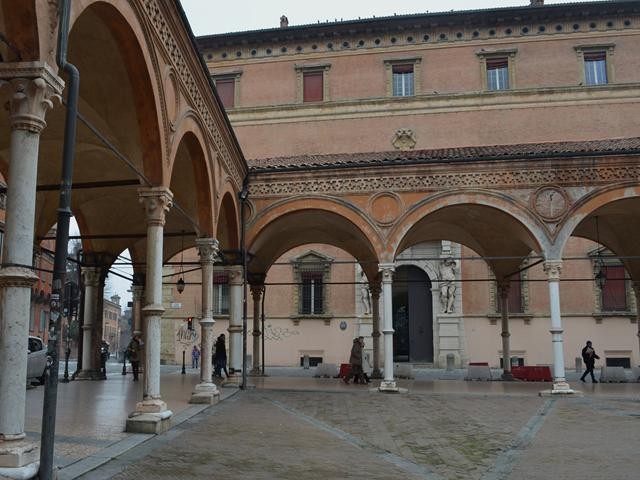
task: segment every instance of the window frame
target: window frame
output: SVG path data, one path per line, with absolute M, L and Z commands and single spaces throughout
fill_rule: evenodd
M 294 304 L 295 312 L 292 317 L 296 325 L 300 319 L 310 319 L 319 318 L 324 319 L 327 324 L 332 316 L 330 309 L 330 291 L 331 267 L 333 260 L 332 258 L 317 252 L 311 250 L 295 258 L 291 261 L 295 286 L 294 291 Z M 310 313 L 304 313 L 304 301 L 303 297 L 304 293 L 303 276 L 304 273 L 313 273 L 322 276 L 322 312 L 314 312 L 313 305 Z
M 329 101 L 330 97 L 329 82 L 329 71 L 331 67 L 331 63 L 322 63 L 320 64 L 295 64 L 294 67 L 296 75 L 296 103 L 301 104 L 317 104 Z M 304 101 L 304 77 L 305 73 L 322 73 L 322 100 Z
M 229 275 L 226 270 L 214 268 L 212 283 L 212 296 L 211 301 L 212 315 L 219 317 L 225 317 L 230 315 L 230 290 Z M 224 282 L 216 281 L 219 279 L 224 279 Z M 226 294 L 226 306 L 225 303 L 225 292 Z M 225 310 L 225 305 L 226 307 L 226 313 Z
M 240 99 L 240 79 L 242 74 L 242 70 L 236 70 L 236 71 L 220 73 L 211 74 L 212 80 L 217 90 L 217 85 L 218 81 L 228 81 L 233 83 L 233 106 L 225 106 L 221 99 L 222 106 L 227 110 L 233 109 L 239 107 Z
M 516 59 L 517 49 L 502 49 L 498 50 L 480 50 L 475 52 L 480 62 L 480 70 L 482 86 L 482 90 L 491 93 L 510 91 L 516 89 Z M 490 90 L 489 87 L 487 61 L 495 61 L 501 59 L 507 59 L 508 79 L 508 84 L 507 88 Z
M 398 98 L 407 98 L 414 97 L 420 94 L 422 90 L 421 78 L 422 76 L 422 57 L 418 56 L 414 57 L 392 58 L 383 60 L 384 64 L 385 77 L 386 93 L 387 97 Z M 393 86 L 393 67 L 405 66 L 403 65 L 412 65 L 413 69 L 413 91 L 411 95 L 394 95 Z
M 587 87 L 595 87 L 607 85 L 615 83 L 614 78 L 614 71 L 613 60 L 615 45 L 614 43 L 608 43 L 604 44 L 591 44 L 574 46 L 581 72 L 580 85 Z M 607 79 L 607 83 L 601 83 L 587 84 L 586 66 L 584 58 L 585 54 L 595 54 L 597 53 L 604 53 L 605 57 L 605 63 Z

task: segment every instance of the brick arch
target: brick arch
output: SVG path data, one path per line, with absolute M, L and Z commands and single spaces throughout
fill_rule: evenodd
M 240 250 L 240 228 L 239 224 L 240 216 L 240 207 L 232 184 L 228 181 L 223 185 L 221 193 L 221 199 L 218 209 L 219 215 L 216 226 L 216 237 L 219 241 L 221 250 Z
M 600 189 L 590 193 L 574 204 L 558 233 L 554 247 L 555 258 L 560 259 L 567 242 L 571 236 L 580 237 L 599 242 L 618 255 L 629 257 L 635 257 L 640 256 L 640 245 L 637 239 L 637 233 L 640 229 L 640 185 L 634 183 L 630 184 L 621 184 Z M 633 258 L 625 258 L 622 262 L 634 280 L 640 280 L 640 261 Z M 597 232 L 595 217 L 599 217 Z
M 209 237 L 214 235 L 215 212 L 213 207 L 215 191 L 212 162 L 210 151 L 206 147 L 207 143 L 203 127 L 198 117 L 190 114 L 182 118 L 177 126 L 170 154 L 171 190 L 174 194 L 174 199 L 197 221 L 199 229 L 198 236 Z M 186 150 L 191 164 L 182 164 L 178 155 L 182 148 L 183 154 Z M 173 184 L 176 178 L 182 178 L 184 185 Z
M 318 196 L 307 197 L 281 201 L 258 213 L 249 226 L 247 233 L 247 243 L 249 250 L 254 256 L 249 267 L 252 272 L 265 273 L 271 264 L 284 253 L 294 247 L 310 243 L 325 243 L 342 249 L 360 261 L 368 278 L 372 279 L 376 276 L 378 259 L 383 247 L 383 242 L 379 232 L 365 214 L 349 203 L 337 199 Z
M 520 204 L 508 196 L 486 191 L 465 191 L 438 194 L 415 204 L 397 221 L 388 238 L 385 261 L 393 261 L 403 250 L 422 241 L 437 240 L 450 240 L 467 246 L 481 255 L 493 257 L 504 256 L 525 257 L 532 251 L 542 253 L 549 242 L 542 224 L 536 219 Z M 519 259 L 488 260 L 498 278 L 516 270 L 520 263 Z

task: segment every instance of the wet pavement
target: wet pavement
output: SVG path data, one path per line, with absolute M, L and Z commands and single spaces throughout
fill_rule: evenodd
M 124 421 L 141 396 L 142 382 L 134 383 L 114 370 L 104 382 L 75 382 L 60 384 L 57 416 L 56 463 L 61 467 L 59 479 L 136 479 L 227 478 L 240 479 L 502 479 L 637 479 L 640 462 L 636 456 L 640 423 L 640 384 L 571 384 L 585 394 L 579 398 L 545 398 L 537 395 L 550 384 L 527 382 L 465 382 L 463 371 L 424 370 L 416 372 L 416 380 L 399 380 L 399 385 L 410 389 L 406 394 L 380 394 L 370 385 L 346 385 L 338 379 L 312 379 L 313 369 L 268 369 L 269 377 L 248 379 L 253 387 L 241 392 L 234 388 L 221 388 L 224 399 L 214 407 L 190 406 L 187 402 L 199 376 L 194 369 L 181 376 L 178 366 L 162 367 L 162 395 L 174 415 L 174 427 L 163 436 L 123 434 Z M 39 439 L 42 386 L 28 392 L 28 436 Z

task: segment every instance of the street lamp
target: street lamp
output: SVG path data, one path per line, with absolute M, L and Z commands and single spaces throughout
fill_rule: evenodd
M 182 232 L 181 243 L 181 254 L 180 267 L 181 273 L 180 277 L 176 283 L 176 287 L 177 291 L 179 294 L 183 293 L 183 292 L 185 288 L 185 282 L 183 278 L 184 273 L 183 268 L 183 263 L 184 241 L 184 231 Z
M 599 239 L 599 233 L 598 216 L 595 216 L 596 236 L 598 246 L 597 247 L 597 258 L 595 262 L 595 270 L 596 272 L 594 277 L 597 285 L 602 291 L 606 283 L 607 279 L 606 274 L 604 270 L 604 262 L 602 258 L 601 251 L 601 247 Z

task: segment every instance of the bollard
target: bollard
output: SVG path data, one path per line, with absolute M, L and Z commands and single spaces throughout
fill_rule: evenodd
M 446 356 L 446 371 L 450 371 L 454 370 L 455 366 L 455 358 L 454 354 L 450 353 L 449 352 Z
M 583 368 L 582 367 L 582 360 L 580 357 L 576 357 L 575 360 L 575 366 L 576 372 L 582 372 Z
M 310 361 L 308 353 L 303 356 L 303 367 L 305 370 L 310 368 Z

